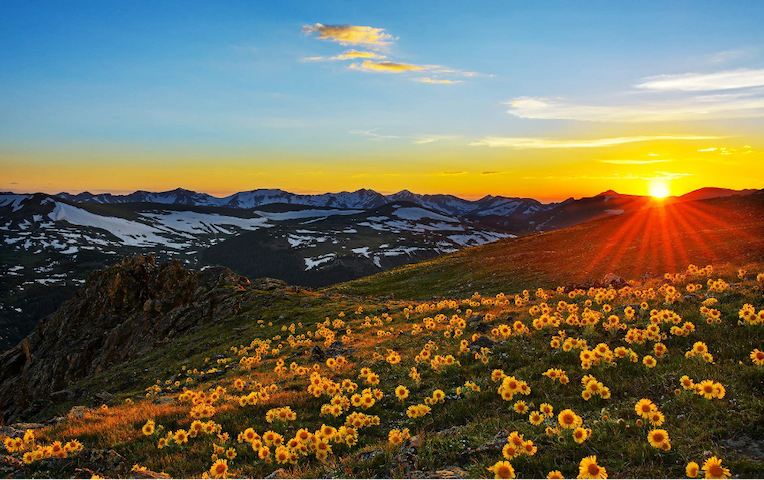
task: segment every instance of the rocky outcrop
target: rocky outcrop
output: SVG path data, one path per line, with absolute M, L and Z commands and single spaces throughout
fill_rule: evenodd
M 158 344 L 202 324 L 218 321 L 241 309 L 242 291 L 249 288 L 249 281 L 225 267 L 211 267 L 195 273 L 186 270 L 177 261 L 157 266 L 152 256 L 135 256 L 105 270 L 92 272 L 83 287 L 55 313 L 41 320 L 31 334 L 18 345 L 0 355 L 0 409 L 4 425 L 29 413 L 33 403 L 48 399 L 54 400 L 65 394 L 72 383 L 147 353 Z

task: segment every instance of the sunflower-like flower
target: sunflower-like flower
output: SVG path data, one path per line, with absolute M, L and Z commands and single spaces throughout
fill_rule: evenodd
M 589 456 L 581 460 L 579 467 L 579 474 L 577 478 L 582 479 L 604 479 L 608 478 L 607 473 L 605 468 L 598 465 L 597 462 L 596 456 Z
M 511 479 L 516 478 L 514 469 L 511 464 L 507 461 L 498 461 L 492 466 L 487 469 L 495 474 L 495 479 Z
M 703 465 L 702 469 L 705 473 L 705 478 L 710 479 L 723 479 L 730 478 L 730 473 L 729 469 L 722 466 L 722 460 L 715 456 L 706 460 Z

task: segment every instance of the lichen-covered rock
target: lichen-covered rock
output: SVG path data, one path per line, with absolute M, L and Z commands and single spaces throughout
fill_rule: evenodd
M 209 322 L 215 322 L 240 311 L 243 292 L 250 289 L 248 280 L 225 267 L 211 267 L 195 273 L 186 270 L 176 261 L 156 266 L 152 256 L 137 255 L 114 266 L 91 273 L 82 288 L 55 313 L 41 320 L 31 334 L 18 345 L 0 355 L 0 410 L 4 425 L 34 412 L 35 405 L 67 395 L 67 389 L 72 383 L 147 353 L 160 342 Z M 275 282 L 265 282 L 275 288 Z

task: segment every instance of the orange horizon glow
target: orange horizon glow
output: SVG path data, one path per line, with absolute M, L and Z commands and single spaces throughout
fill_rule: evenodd
M 605 175 L 598 161 L 578 162 L 565 170 L 582 173 L 569 174 L 554 165 L 493 172 L 462 168 L 451 164 L 427 168 L 394 164 L 368 169 L 369 173 L 356 173 L 343 162 L 319 164 L 304 162 L 258 168 L 239 162 L 188 162 L 180 161 L 162 164 L 145 161 L 132 164 L 126 159 L 111 163 L 83 162 L 13 162 L 0 168 L 0 191 L 55 194 L 65 192 L 74 194 L 83 192 L 125 194 L 140 190 L 159 192 L 181 188 L 223 197 L 239 192 L 263 188 L 280 189 L 297 194 L 318 194 L 371 189 L 385 195 L 407 190 L 419 194 L 449 194 L 468 200 L 476 200 L 488 195 L 511 197 L 533 198 L 543 202 L 558 202 L 570 198 L 590 197 L 609 190 L 624 194 L 662 198 L 681 195 L 706 187 L 728 188 L 734 190 L 761 189 L 764 185 L 757 177 L 764 177 L 764 162 L 735 169 L 729 175 L 719 176 L 713 169 L 669 177 L 642 170 L 621 168 Z

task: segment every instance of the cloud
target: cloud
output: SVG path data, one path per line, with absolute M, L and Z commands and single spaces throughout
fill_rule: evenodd
M 340 55 L 329 58 L 332 60 L 343 60 L 359 58 L 377 58 L 381 59 L 387 57 L 384 55 L 380 55 L 373 52 L 350 50 Z
M 520 149 L 534 148 L 536 149 L 559 148 L 590 148 L 605 147 L 629 143 L 649 141 L 676 140 L 701 140 L 725 138 L 714 136 L 683 136 L 661 135 L 659 136 L 643 136 L 621 137 L 606 138 L 587 140 L 557 140 L 542 138 L 500 137 L 495 137 L 489 136 L 477 141 L 471 142 L 469 146 L 506 147 Z
M 754 117 L 764 116 L 764 97 L 753 93 L 740 93 L 736 94 L 704 95 L 681 99 L 664 101 L 643 102 L 623 105 L 586 105 L 572 104 L 540 98 L 521 97 L 505 104 L 512 106 L 508 113 L 520 118 L 541 119 L 560 119 L 599 122 L 645 122 Z
M 385 48 L 393 38 L 390 34 L 385 33 L 385 29 L 366 26 L 344 25 L 325 25 L 318 23 L 312 25 L 306 25 L 302 27 L 303 32 L 307 35 L 317 34 L 319 39 L 327 40 L 339 43 L 342 45 L 362 45 L 372 48 Z
M 717 147 L 709 147 L 711 148 L 699 149 L 696 151 L 700 152 L 713 152 L 717 150 Z
M 424 83 L 443 84 L 448 84 L 461 83 L 461 81 L 459 80 L 451 80 L 445 79 L 443 80 L 435 79 L 428 77 L 416 77 L 418 78 L 413 78 L 412 80 Z
M 463 175 L 469 173 L 465 171 L 445 171 L 437 174 L 438 175 L 444 176 L 457 175 Z
M 480 175 L 492 175 L 505 174 L 512 173 L 508 171 L 484 171 L 480 173 L 482 174 Z
M 674 161 L 671 159 L 649 160 L 631 160 L 625 159 L 623 160 L 599 160 L 599 162 L 604 163 L 622 165 L 638 165 L 658 163 L 662 163 Z
M 650 90 L 671 91 L 677 90 L 691 92 L 737 89 L 764 86 L 764 69 L 738 69 L 717 72 L 708 74 L 693 73 L 651 76 L 644 78 L 642 82 L 634 86 L 637 88 Z
M 745 47 L 738 49 L 732 50 L 719 52 L 712 55 L 707 59 L 712 63 L 724 63 L 735 60 L 745 57 L 749 57 L 756 54 L 759 48 L 753 47 Z
M 374 62 L 369 60 L 365 60 L 360 64 L 351 64 L 347 68 L 368 71 L 375 71 L 395 73 L 399 73 L 412 71 L 425 70 L 425 67 L 410 64 L 387 61 L 383 62 Z
M 406 139 L 410 140 L 415 144 L 426 144 L 441 141 L 451 140 L 459 138 L 459 136 L 447 135 L 387 135 L 376 133 L 377 128 L 370 130 L 353 130 L 348 133 L 356 135 L 363 135 L 369 137 L 370 139 L 378 141 L 392 139 Z
M 388 58 L 384 55 L 378 54 L 373 52 L 352 50 L 349 50 L 339 55 L 330 57 L 317 56 L 315 57 L 307 57 L 302 60 L 307 61 L 324 61 L 347 60 L 352 60 L 358 58 L 374 58 L 381 59 Z
M 375 51 L 388 51 L 390 44 L 398 38 L 386 33 L 385 29 L 365 26 L 345 25 L 325 25 L 318 23 L 312 25 L 306 25 L 301 28 L 306 35 L 317 34 L 317 38 L 334 42 L 347 46 L 363 46 L 376 52 L 353 50 L 349 50 L 341 54 L 329 57 L 321 56 L 304 57 L 302 61 L 326 61 L 364 59 L 361 63 L 352 63 L 347 67 L 350 69 L 381 73 L 403 73 L 419 71 L 427 71 L 431 75 L 413 78 L 409 77 L 412 81 L 434 84 L 453 84 L 462 82 L 458 77 L 473 77 L 481 75 L 475 72 L 456 69 L 439 65 L 416 65 L 408 63 L 393 61 L 371 61 L 371 59 L 380 60 L 388 57 Z
M 15 182 L 10 182 L 10 185 L 19 185 L 19 183 L 14 181 Z
M 643 180 L 647 181 L 660 180 L 673 180 L 695 175 L 690 173 L 676 172 L 655 171 L 653 174 L 643 175 L 633 173 L 629 173 L 622 175 L 615 173 L 611 175 L 575 175 L 547 176 L 540 179 L 545 180 L 579 180 L 583 179 L 588 180 Z M 541 178 L 532 176 L 522 177 L 523 180 L 537 180 Z

